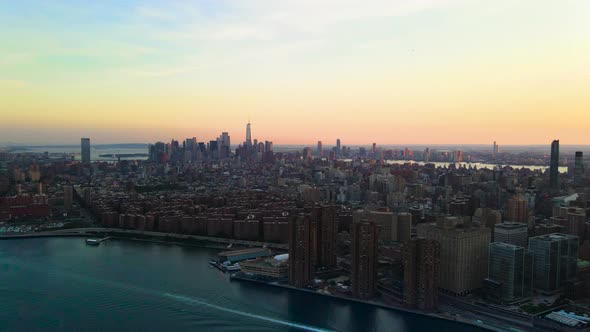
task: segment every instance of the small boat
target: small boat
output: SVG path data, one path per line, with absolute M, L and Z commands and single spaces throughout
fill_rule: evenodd
M 85 241 L 87 245 L 89 245 L 98 246 L 100 243 L 101 242 L 97 239 L 86 239 L 86 241 Z
M 232 263 L 228 261 L 227 261 L 222 264 L 225 271 L 228 272 L 235 272 L 240 271 L 240 267 L 239 263 Z

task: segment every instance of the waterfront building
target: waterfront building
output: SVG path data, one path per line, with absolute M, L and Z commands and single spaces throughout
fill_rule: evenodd
M 338 223 L 336 217 L 336 206 L 322 206 L 320 207 L 316 207 L 312 212 L 312 220 L 317 226 L 317 236 L 316 234 L 317 243 L 314 244 L 317 257 L 316 261 L 317 267 L 332 267 L 336 266 L 336 239 L 338 231 Z
M 417 228 L 417 236 L 419 237 L 437 241 L 440 245 L 440 288 L 454 295 L 463 295 L 468 293 L 481 287 L 481 283 L 487 274 L 487 265 L 489 245 L 491 238 L 491 234 L 490 230 L 486 228 L 472 227 L 462 225 L 458 225 L 458 218 L 454 217 L 447 217 L 444 222 L 441 222 L 438 226 L 433 223 L 419 224 Z
M 533 257 L 532 253 L 521 246 L 508 243 L 498 242 L 494 242 L 489 245 L 489 257 L 488 278 L 485 282 L 495 282 L 499 287 L 499 294 L 494 294 L 504 302 L 511 302 L 518 299 L 531 296 L 532 291 L 533 273 Z
M 291 219 L 289 226 L 289 283 L 296 287 L 305 287 L 310 284 L 313 280 L 315 272 L 315 254 L 314 249 L 315 237 L 317 233 L 317 225 L 308 214 L 299 214 Z
M 524 223 L 508 222 L 496 224 L 494 228 L 494 233 L 493 238 L 495 242 L 500 242 L 514 245 L 526 248 L 528 245 L 528 225 Z
M 440 267 L 440 245 L 437 241 L 418 238 L 405 242 L 402 248 L 402 257 L 404 273 L 404 279 L 403 298 L 406 305 L 424 310 L 432 310 L 436 308 L 438 303 L 438 286 Z
M 546 292 L 553 292 L 564 286 L 566 282 L 575 278 L 577 270 L 578 246 L 578 237 L 576 236 L 558 233 L 551 234 L 533 237 L 529 238 L 529 249 L 533 254 L 534 259 L 533 268 L 533 284 L 535 289 Z
M 379 227 L 374 223 L 367 220 L 363 220 L 359 222 L 353 222 L 351 226 L 352 256 L 351 266 L 352 274 L 351 282 L 353 296 L 362 299 L 369 299 L 373 297 L 376 289 L 378 250 Z
M 267 258 L 260 258 L 253 260 L 247 260 L 240 263 L 241 272 L 248 274 L 252 274 L 258 276 L 280 279 L 286 278 L 288 275 L 288 253 L 283 255 L 277 255 L 273 257 Z
M 89 164 L 91 161 L 91 153 L 90 138 L 81 138 L 81 162 L 85 164 Z

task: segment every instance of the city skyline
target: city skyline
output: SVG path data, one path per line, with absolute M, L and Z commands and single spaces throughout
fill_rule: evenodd
M 587 15 L 590 5 L 587 1 L 571 1 L 566 3 L 451 1 L 372 1 L 362 5 L 353 1 L 239 2 L 105 2 L 75 6 L 60 1 L 1 3 L 0 19 L 12 28 L 0 32 L 5 42 L 0 47 L 0 113 L 4 116 L 0 132 L 0 142 L 64 144 L 87 136 L 103 143 L 166 141 L 173 137 L 215 137 L 221 128 L 242 141 L 244 122 L 251 116 L 254 135 L 281 144 L 307 144 L 314 147 L 317 140 L 330 143 L 340 138 L 349 145 L 370 144 L 366 139 L 384 144 L 471 143 L 488 144 L 496 139 L 501 145 L 545 144 L 558 136 L 563 144 L 590 144 L 588 108 L 590 97 L 586 92 L 589 53 Z

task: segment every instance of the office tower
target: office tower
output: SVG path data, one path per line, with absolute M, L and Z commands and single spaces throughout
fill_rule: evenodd
M 402 242 L 409 241 L 411 238 L 412 216 L 412 214 L 406 212 L 402 212 L 397 214 L 397 241 Z
M 521 298 L 530 296 L 532 292 L 533 272 L 533 258 L 532 253 L 523 247 L 507 243 L 497 242 L 489 244 L 489 264 L 488 283 L 490 280 L 499 285 L 500 290 L 499 294 L 495 294 L 505 302 L 510 302 Z
M 437 307 L 438 299 L 438 287 L 440 263 L 440 247 L 439 243 L 433 240 L 419 239 L 414 239 L 405 243 L 402 248 L 402 257 L 404 272 L 404 289 L 403 293 L 404 303 L 409 306 L 418 308 L 422 310 L 431 310 Z
M 376 224 L 363 219 L 362 221 L 351 224 L 352 258 L 351 266 L 352 274 L 351 284 L 353 296 L 362 299 L 369 299 L 373 297 L 376 288 L 377 268 L 379 227 Z
M 577 270 L 578 246 L 578 237 L 559 233 L 554 233 L 529 238 L 529 249 L 533 254 L 533 282 L 534 288 L 541 291 L 550 292 L 557 290 L 565 284 L 566 282 L 575 278 Z
M 423 158 L 424 162 L 429 162 L 431 157 L 431 153 L 430 148 L 426 148 L 424 151 L 424 153 Z
M 375 154 L 376 152 L 376 143 L 372 143 L 372 153 Z
M 310 284 L 313 280 L 315 272 L 315 259 L 313 249 L 316 233 L 316 225 L 309 215 L 301 214 L 292 218 L 289 224 L 289 283 L 296 287 L 305 287 Z
M 264 146 L 264 152 L 272 152 L 273 150 L 273 145 L 272 141 L 265 141 Z
M 489 229 L 485 228 L 456 227 L 457 222 L 451 222 L 457 217 L 448 217 L 445 222 L 438 226 L 431 223 L 423 224 L 419 224 L 417 228 L 417 237 L 424 238 L 437 241 L 440 245 L 440 276 L 439 287 L 453 294 L 460 295 L 468 293 L 481 287 L 481 283 L 487 274 L 487 262 L 491 233 Z
M 495 140 L 493 143 L 493 148 L 492 155 L 495 159 L 499 153 L 499 146 L 496 142 Z
M 583 187 L 584 181 L 584 171 L 583 156 L 583 152 L 579 151 L 578 150 L 575 154 L 574 175 L 574 185 L 577 187 Z
M 209 157 L 212 159 L 218 159 L 220 155 L 219 154 L 219 150 L 218 141 L 216 140 L 211 140 L 209 143 Z
M 317 144 L 317 153 L 320 158 L 323 157 L 323 150 L 322 141 L 318 141 Z
M 336 142 L 336 154 L 338 158 L 341 154 L 341 143 L 340 139 L 337 139 Z
M 559 169 L 558 171 L 559 165 L 559 140 L 554 140 L 551 145 L 550 166 L 550 185 L 551 189 L 555 190 L 559 190 Z
M 513 196 L 512 198 L 508 199 L 507 204 L 507 209 L 506 220 L 513 222 L 528 222 L 528 203 L 520 196 Z
M 230 137 L 228 133 L 224 131 L 220 137 L 219 142 L 220 151 L 219 149 L 220 158 L 223 159 L 229 158 L 230 156 L 231 149 L 230 144 Z
M 457 150 L 452 152 L 452 161 L 455 162 L 462 162 L 463 160 L 463 154 L 462 150 Z
M 524 223 L 506 222 L 507 223 L 496 224 L 494 228 L 494 242 L 500 242 L 514 245 L 526 248 L 528 244 L 528 225 Z
M 90 138 L 81 138 L 81 159 L 82 163 L 87 164 L 89 164 L 91 161 Z
M 302 152 L 303 159 L 311 159 L 312 156 L 311 149 L 310 147 L 305 147 Z
M 316 254 L 317 256 L 316 263 L 318 267 L 331 267 L 336 266 L 336 239 L 338 231 L 338 223 L 336 219 L 336 206 L 321 206 L 313 209 L 312 214 L 312 222 L 316 222 L 317 236 L 316 234 L 317 243 L 315 244 L 316 248 Z
M 65 185 L 64 187 L 63 185 L 64 199 L 64 205 L 65 209 L 70 210 L 73 204 L 73 187 L 70 185 Z
M 246 139 L 245 141 L 247 146 L 250 147 L 252 146 L 251 127 L 251 125 L 249 121 L 246 128 Z

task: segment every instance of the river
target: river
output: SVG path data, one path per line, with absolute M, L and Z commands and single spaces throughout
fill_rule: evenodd
M 208 267 L 208 260 L 215 256 L 217 251 L 201 248 L 110 240 L 97 247 L 87 246 L 82 238 L 37 238 L 0 241 L 0 331 L 201 331 L 322 331 L 326 330 L 343 331 L 472 331 L 474 327 L 444 320 L 378 308 L 368 305 L 285 289 L 236 281 L 230 282 L 227 275 Z

